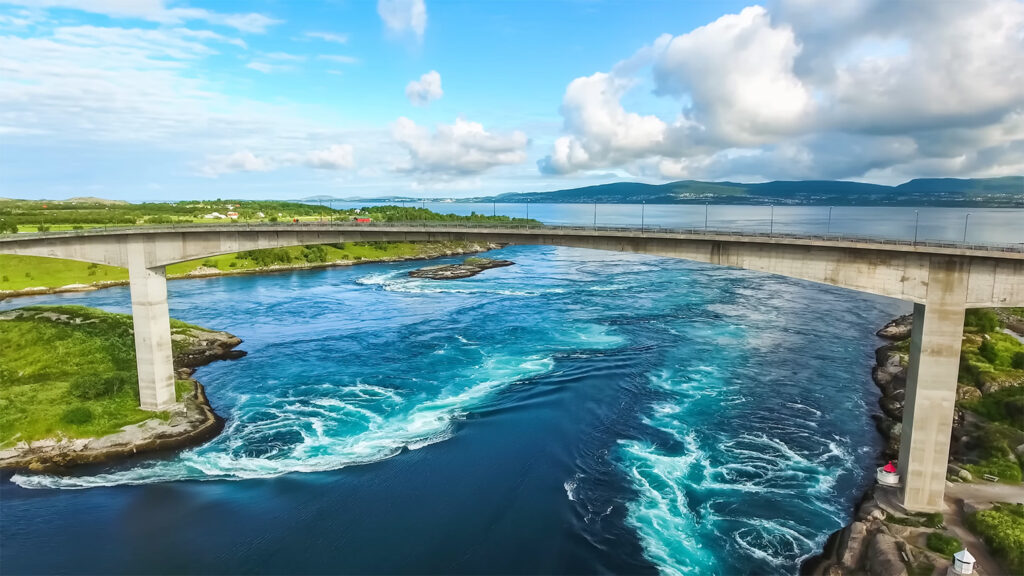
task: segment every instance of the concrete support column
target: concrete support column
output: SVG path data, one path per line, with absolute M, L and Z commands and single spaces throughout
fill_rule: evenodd
M 930 262 L 926 304 L 915 304 L 900 449 L 899 472 L 903 479 L 902 504 L 908 511 L 937 511 L 942 509 L 947 466 L 954 412 L 968 281 L 968 266 L 965 260 L 949 257 L 933 257 Z
M 169 409 L 176 401 L 165 271 L 164 266 L 146 267 L 145 245 L 140 241 L 129 240 L 128 255 L 130 286 L 141 408 L 145 410 L 159 411 Z

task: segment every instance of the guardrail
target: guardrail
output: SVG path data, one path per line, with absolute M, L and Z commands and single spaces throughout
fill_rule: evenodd
M 361 223 L 321 221 L 323 222 L 245 223 L 177 224 L 95 227 L 76 230 L 0 234 L 0 241 L 34 238 L 56 238 L 131 233 L 151 233 L 163 231 L 198 232 L 242 230 L 246 231 L 293 230 L 297 229 L 318 230 L 340 230 L 393 229 L 405 231 L 468 230 L 530 233 L 539 231 L 566 232 L 616 233 L 639 237 L 677 235 L 688 236 L 820 241 L 922 247 L 963 249 L 994 252 L 1024 253 L 1024 244 L 1001 244 L 946 242 L 884 238 L 844 234 L 798 234 L 773 231 L 769 232 L 697 227 L 685 228 L 666 227 L 658 225 L 634 226 L 606 226 L 554 225 L 519 223 L 448 221 L 380 222 Z

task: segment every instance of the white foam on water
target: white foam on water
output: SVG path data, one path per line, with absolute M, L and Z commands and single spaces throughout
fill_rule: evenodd
M 418 449 L 450 438 L 454 434 L 453 424 L 501 389 L 518 380 L 535 377 L 552 369 L 555 361 L 549 357 L 492 356 L 462 379 L 460 384 L 451 384 L 436 397 L 429 398 L 362 383 L 335 391 L 333 396 L 296 401 L 292 398 L 274 400 L 251 394 L 239 396 L 236 412 L 243 417 L 230 419 L 223 434 L 209 444 L 183 452 L 173 460 L 148 462 L 128 469 L 91 476 L 14 475 L 11 480 L 24 488 L 57 488 L 74 489 L 129 484 L 143 484 L 181 480 L 236 480 L 273 477 L 294 472 L 317 472 L 374 462 L 395 456 L 405 449 Z
M 724 378 L 714 366 L 702 366 L 682 372 L 678 369 L 663 369 L 650 376 L 651 387 L 670 396 L 652 403 L 642 422 L 677 441 L 675 445 L 660 446 L 652 442 L 620 441 L 618 459 L 638 497 L 628 504 L 627 523 L 637 531 L 646 557 L 667 574 L 719 572 L 720 562 L 735 562 L 737 558 L 719 559 L 703 554 L 700 542 L 733 542 L 734 552 L 769 571 L 787 566 L 794 566 L 817 550 L 820 538 L 783 517 L 743 517 L 744 512 L 728 504 L 770 493 L 775 498 L 799 497 L 802 504 L 841 525 L 843 517 L 832 501 L 839 471 L 846 469 L 853 452 L 839 437 L 827 439 L 814 432 L 818 411 L 801 403 L 790 406 L 800 412 L 800 418 L 766 419 L 761 432 L 731 434 L 694 428 L 692 404 L 701 399 L 722 405 L 743 404 L 732 400 L 745 399 L 737 385 L 723 384 Z M 689 502 L 696 497 L 704 503 L 696 510 Z M 751 525 L 737 531 L 735 522 Z

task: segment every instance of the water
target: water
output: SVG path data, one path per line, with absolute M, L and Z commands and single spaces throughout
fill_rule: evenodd
M 518 262 L 470 279 L 439 282 L 409 278 L 405 273 L 423 263 L 380 264 L 287 273 L 174 281 L 169 283 L 172 316 L 241 336 L 249 356 L 198 370 L 215 409 L 228 419 L 224 434 L 202 446 L 160 459 L 85 471 L 71 477 L 21 474 L 0 478 L 0 564 L 4 572 L 187 573 L 791 573 L 849 518 L 851 509 L 869 479 L 881 442 L 870 421 L 878 396 L 869 376 L 877 327 L 908 308 L 905 303 L 774 276 L 630 254 L 533 246 L 505 248 L 489 255 Z M 128 312 L 128 291 L 121 287 L 94 292 L 7 300 L 4 308 L 40 303 L 75 303 Z
M 901 207 L 845 206 L 831 208 L 822 206 L 658 205 L 616 204 L 562 204 L 518 203 L 510 204 L 424 202 L 404 204 L 408 206 L 421 206 L 440 213 L 502 215 L 518 218 L 531 218 L 550 225 L 615 226 L 677 228 L 756 233 L 771 233 L 806 235 L 855 236 L 907 241 L 988 244 L 1024 244 L 1024 210 L 987 208 Z M 368 203 L 350 202 L 333 202 L 333 208 L 364 208 Z

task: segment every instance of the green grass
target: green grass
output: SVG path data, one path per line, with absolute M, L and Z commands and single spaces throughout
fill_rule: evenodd
M 963 549 L 963 545 L 959 539 L 940 532 L 933 532 L 928 534 L 926 544 L 929 549 L 948 558 Z
M 58 437 L 94 437 L 115 432 L 125 425 L 134 424 L 156 416 L 166 418 L 168 414 L 143 411 L 138 406 L 137 374 L 131 316 L 77 306 L 35 306 L 20 309 L 33 315 L 0 321 L 0 448 L 19 442 Z M 186 333 L 196 327 L 172 319 L 172 333 Z M 70 317 L 73 321 L 49 319 L 38 314 L 49 313 Z M 179 394 L 191 389 L 187 381 L 180 381 L 177 387 Z M 174 341 L 176 351 L 188 344 Z
M 988 332 L 986 338 L 979 334 L 967 334 L 964 339 L 962 349 L 959 382 L 979 387 L 991 382 L 1024 382 L 1024 371 L 1014 367 L 1014 358 L 1019 354 L 1024 353 L 1024 345 L 1013 336 L 999 332 Z
M 83 262 L 32 256 L 0 255 L 0 290 L 17 290 L 33 287 L 57 287 L 79 283 L 83 284 L 106 281 L 123 281 L 128 279 L 128 274 L 126 269 Z
M 992 509 L 977 512 L 968 516 L 967 521 L 968 527 L 980 537 L 992 551 L 1004 561 L 1012 573 L 1024 574 L 1024 504 L 998 504 Z

